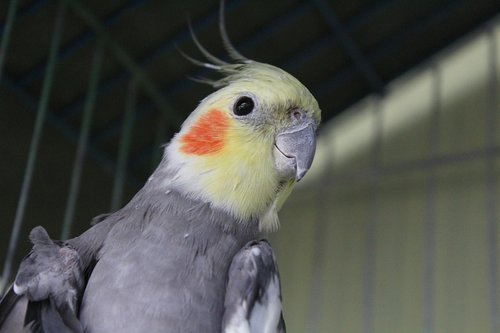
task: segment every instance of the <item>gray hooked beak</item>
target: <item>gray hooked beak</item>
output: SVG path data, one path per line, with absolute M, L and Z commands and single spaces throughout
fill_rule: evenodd
M 297 182 L 301 180 L 311 166 L 315 154 L 316 146 L 316 126 L 313 120 L 308 117 L 304 117 L 300 122 L 290 127 L 286 128 L 277 135 L 275 144 L 274 155 L 276 167 L 280 176 L 284 178 L 294 178 Z

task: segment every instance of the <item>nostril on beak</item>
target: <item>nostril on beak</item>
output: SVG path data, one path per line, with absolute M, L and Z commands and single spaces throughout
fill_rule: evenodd
M 305 114 L 302 110 L 298 109 L 293 109 L 292 111 L 291 109 L 290 115 L 295 121 L 299 121 L 305 118 Z

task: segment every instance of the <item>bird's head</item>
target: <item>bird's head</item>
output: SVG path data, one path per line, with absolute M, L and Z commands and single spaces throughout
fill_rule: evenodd
M 260 230 L 266 231 L 276 229 L 279 223 L 277 213 L 290 193 L 294 184 L 303 177 L 311 165 L 315 152 L 317 128 L 320 122 L 321 114 L 317 101 L 305 86 L 292 76 L 280 68 L 246 59 L 237 54 L 232 58 L 239 58 L 237 64 L 229 64 L 213 57 L 217 64 L 197 63 L 216 70 L 224 75 L 220 80 L 206 82 L 219 89 L 205 98 L 187 119 L 166 149 L 166 159 L 175 176 L 164 186 L 173 186 L 187 195 L 203 201 L 228 212 L 241 221 L 258 221 Z

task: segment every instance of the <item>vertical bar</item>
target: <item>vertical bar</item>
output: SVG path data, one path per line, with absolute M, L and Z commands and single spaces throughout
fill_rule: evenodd
M 328 209 L 330 206 L 328 202 L 332 194 L 331 189 L 335 188 L 335 179 L 332 173 L 335 155 L 333 143 L 326 153 L 327 167 L 325 167 L 322 178 L 324 182 L 322 186 L 317 186 L 316 209 L 317 214 L 315 224 L 315 231 L 314 256 L 316 263 L 313 267 L 311 293 L 309 303 L 309 316 L 308 332 L 320 332 L 321 310 L 323 296 L 322 277 L 324 273 L 322 265 L 325 259 L 325 246 L 327 242 L 327 223 L 329 223 L 330 215 L 331 210 Z
M 1 79 L 6 56 L 7 50 L 9 44 L 12 28 L 15 20 L 15 16 L 17 9 L 18 4 L 18 0 L 11 0 L 9 6 L 4 30 L 2 35 L 2 39 L 0 45 L 0 79 Z
M 137 90 L 136 82 L 134 80 L 130 82 L 128 98 L 127 98 L 121 137 L 118 155 L 116 176 L 115 177 L 111 202 L 111 211 L 116 211 L 121 205 L 125 180 L 127 168 L 127 164 L 130 147 L 134 118 L 134 114 Z
M 33 174 L 37 157 L 39 143 L 41 138 L 43 127 L 47 112 L 50 95 L 52 88 L 54 74 L 61 37 L 63 30 L 64 15 L 67 7 L 67 2 L 64 0 L 60 2 L 56 18 L 53 36 L 49 52 L 49 56 L 46 74 L 44 79 L 41 96 L 31 142 L 23 181 L 20 196 L 18 203 L 14 222 L 2 274 L 2 281 L 9 281 L 13 262 L 20 231 L 22 225 L 27 203 Z
M 131 77 L 139 84 L 140 84 L 142 89 L 159 108 L 163 112 L 165 117 L 174 123 L 178 124 L 182 123 L 180 116 L 174 109 L 161 91 L 138 64 L 136 64 L 133 58 L 113 39 L 107 34 L 106 28 L 87 7 L 86 2 L 79 0 L 68 0 L 74 11 L 79 16 L 86 22 L 88 26 L 95 30 L 97 34 L 107 38 L 107 43 L 106 48 L 111 51 L 119 62 L 125 67 L 126 67 Z
M 496 133 L 498 129 L 496 121 L 496 116 L 499 111 L 497 98 L 499 88 L 497 74 L 498 71 L 497 64 L 498 55 L 497 50 L 497 42 L 493 28 L 489 28 L 488 35 L 490 42 L 489 59 L 491 76 L 489 82 L 489 109 L 487 117 L 486 132 L 486 141 L 489 151 L 487 159 L 486 183 L 487 199 L 487 234 L 489 258 L 490 302 L 491 328 L 491 333 L 496 333 L 500 332 L 500 319 L 498 299 L 499 286 L 498 265 L 498 232 L 496 223 L 498 198 L 497 188 L 496 161 L 495 147 Z
M 25 4 L 16 11 L 16 20 L 20 19 L 20 18 L 28 16 L 34 14 L 44 6 L 48 0 L 32 0 Z M 0 34 L 4 31 L 5 27 L 5 25 L 0 25 Z
M 66 239 L 69 237 L 74 218 L 74 214 L 81 181 L 81 175 L 83 167 L 83 162 L 87 147 L 92 120 L 92 116 L 94 108 L 102 61 L 103 53 L 103 49 L 102 40 L 99 40 L 93 58 L 89 82 L 87 99 L 86 99 L 78 143 L 73 166 L 69 193 L 63 221 L 63 226 L 61 234 L 61 239 Z
M 59 56 L 60 60 L 63 60 L 76 53 L 82 48 L 86 46 L 95 39 L 96 35 L 91 29 L 87 28 L 62 46 Z M 101 19 L 104 26 L 108 28 L 113 26 L 124 14 L 146 3 L 146 0 L 130 0 L 125 2 Z M 42 59 L 42 61 L 38 62 L 22 74 L 17 80 L 23 85 L 30 85 L 33 81 L 37 79 L 44 70 L 45 59 Z M 82 108 L 85 102 L 83 97 L 82 99 Z
M 374 316 L 375 276 L 376 248 L 376 238 L 378 219 L 378 202 L 377 198 L 378 184 L 380 180 L 380 158 L 382 145 L 383 125 L 383 116 L 381 103 L 379 97 L 375 97 L 374 108 L 374 140 L 371 159 L 371 170 L 369 179 L 368 196 L 368 210 L 370 213 L 367 222 L 365 238 L 365 260 L 363 282 L 363 333 L 368 333 L 373 332 L 374 326 Z
M 438 143 L 440 122 L 439 121 L 441 109 L 441 90 L 442 82 L 440 72 L 436 64 L 433 64 L 432 69 L 433 73 L 432 92 L 432 113 L 430 121 L 429 136 L 430 140 L 430 162 L 426 170 L 428 175 L 426 187 L 425 222 L 424 223 L 424 256 L 423 279 L 423 332 L 430 333 L 434 332 L 434 266 L 435 244 L 435 213 L 436 173 L 435 169 L 438 156 Z

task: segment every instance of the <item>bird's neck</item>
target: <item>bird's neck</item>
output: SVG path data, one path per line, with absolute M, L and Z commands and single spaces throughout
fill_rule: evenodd
M 181 153 L 179 139 L 175 138 L 167 148 L 165 156 L 158 170 L 161 180 L 154 179 L 160 182 L 163 189 L 173 189 L 193 199 L 209 203 L 213 207 L 224 211 L 241 221 L 254 220 L 260 220 L 272 206 L 275 201 L 280 186 L 275 169 L 271 147 L 273 142 L 263 142 L 262 138 L 256 138 L 249 133 L 244 140 L 238 139 L 242 135 L 226 140 L 227 144 L 216 154 L 209 154 L 202 156 L 193 156 Z
M 174 233 L 190 233 L 190 230 L 197 230 L 197 234 L 202 234 L 206 231 L 218 229 L 225 234 L 231 235 L 242 242 L 257 238 L 261 235 L 258 225 L 258 220 L 252 219 L 241 220 L 233 216 L 224 210 L 214 206 L 207 202 L 198 199 L 193 196 L 185 194 L 174 187 L 163 187 L 160 182 L 155 182 L 157 177 L 166 179 L 171 178 L 159 168 L 145 185 L 122 210 L 122 213 L 129 215 L 137 214 L 141 215 L 141 221 L 146 224 L 150 223 L 163 224 L 169 234 Z M 171 221 L 182 222 L 173 229 L 169 230 L 175 223 Z M 162 218 L 154 218 L 159 215 Z M 166 216 L 170 218 L 163 218 Z

